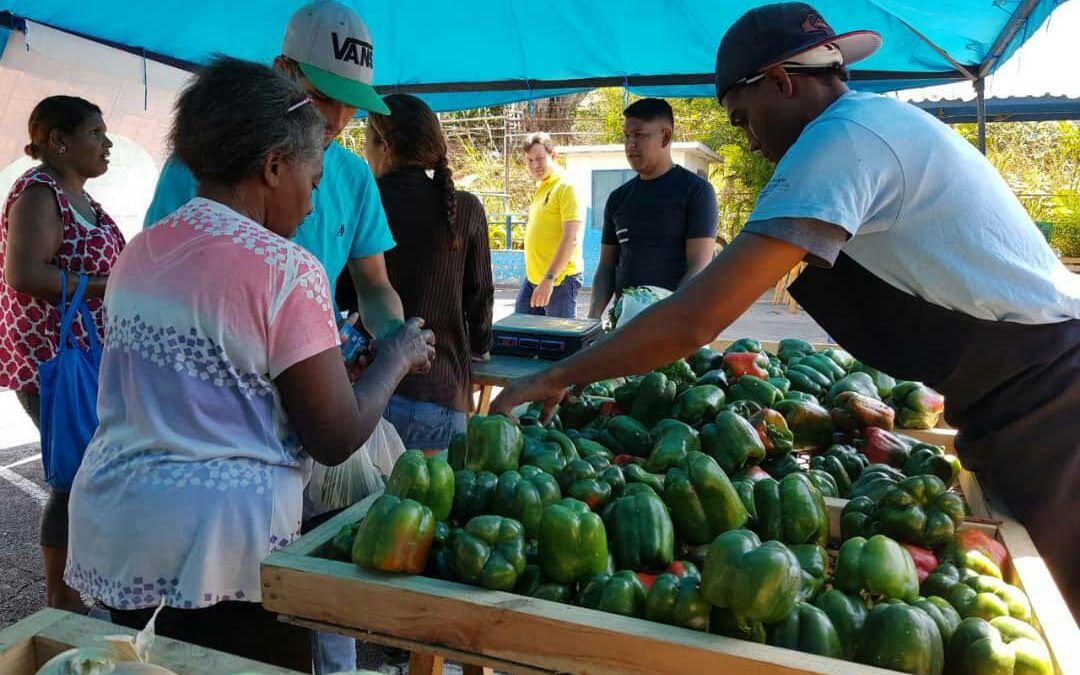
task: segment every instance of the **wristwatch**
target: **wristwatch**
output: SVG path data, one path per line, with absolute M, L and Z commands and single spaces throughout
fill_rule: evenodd
M 555 276 L 555 275 L 549 272 L 544 275 L 543 279 L 545 280 L 554 281 L 556 277 Z

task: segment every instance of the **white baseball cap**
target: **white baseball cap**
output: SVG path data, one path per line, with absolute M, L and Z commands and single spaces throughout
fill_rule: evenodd
M 290 19 L 282 46 L 282 54 L 298 62 L 301 70 L 314 87 L 327 96 L 353 107 L 389 116 L 390 110 L 372 87 L 373 73 L 373 43 L 366 25 L 352 9 L 334 0 L 316 0 L 297 10 Z

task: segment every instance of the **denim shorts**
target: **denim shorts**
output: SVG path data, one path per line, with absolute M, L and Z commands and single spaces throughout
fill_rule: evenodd
M 394 426 L 401 438 L 406 449 L 439 450 L 448 448 L 450 441 L 457 433 L 465 431 L 466 425 L 465 413 L 454 409 L 400 395 L 393 395 L 383 416 Z

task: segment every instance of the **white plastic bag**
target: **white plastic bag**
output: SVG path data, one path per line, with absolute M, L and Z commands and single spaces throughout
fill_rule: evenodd
M 671 295 L 671 291 L 661 287 L 651 286 L 625 288 L 617 301 L 613 298 L 604 314 L 608 319 L 608 330 L 613 330 L 629 321 L 650 305 Z
M 315 462 L 307 489 L 307 497 L 315 511 L 306 513 L 304 517 L 311 517 L 328 511 L 347 507 L 360 501 L 369 495 L 384 488 L 386 478 L 391 473 L 394 463 L 406 450 L 394 426 L 381 417 L 378 423 L 366 442 L 343 463 L 332 468 Z

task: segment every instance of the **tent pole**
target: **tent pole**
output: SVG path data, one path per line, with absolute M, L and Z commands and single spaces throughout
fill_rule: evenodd
M 977 129 L 978 139 L 978 148 L 983 155 L 986 155 L 986 114 L 985 91 L 985 79 L 981 76 L 973 82 L 976 94 Z
M 1039 4 L 1039 0 L 1026 0 L 1020 4 L 993 44 L 986 58 L 979 67 L 978 76 L 983 77 L 989 74 L 991 70 L 1003 54 L 1021 26 L 1029 17 Z

